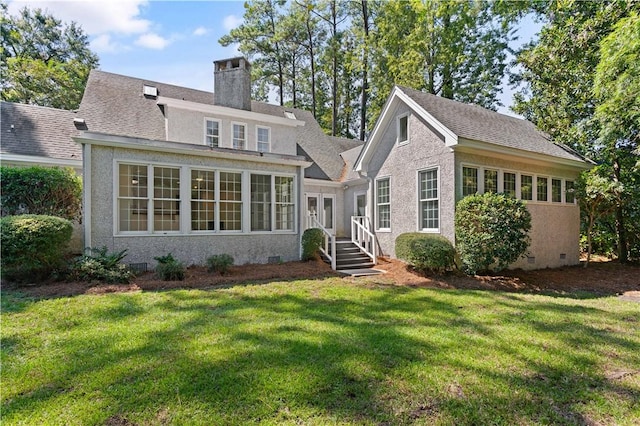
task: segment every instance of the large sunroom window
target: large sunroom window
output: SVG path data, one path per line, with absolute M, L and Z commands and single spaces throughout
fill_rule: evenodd
M 478 192 L 478 169 L 473 167 L 462 167 L 462 193 L 463 197 L 474 194 Z
M 211 230 L 215 230 L 215 171 L 193 170 L 191 172 L 191 229 L 195 231 Z
M 119 164 L 119 171 L 118 208 L 119 216 L 119 227 L 120 231 L 148 231 L 148 208 L 149 204 L 148 195 L 148 171 L 146 165 L 139 165 Z
M 220 210 L 219 214 L 220 218 L 219 229 L 222 231 L 242 231 L 242 174 L 230 172 L 219 172 L 219 184 Z
M 294 216 L 295 206 L 294 181 L 293 177 L 286 177 L 276 176 L 275 179 L 275 226 L 276 230 L 294 230 Z
M 269 175 L 251 174 L 251 231 L 271 231 L 271 176 Z

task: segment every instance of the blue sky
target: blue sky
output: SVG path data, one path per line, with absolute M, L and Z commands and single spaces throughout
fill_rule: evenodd
M 244 10 L 243 1 L 149 1 L 127 0 L 79 1 L 42 1 L 14 0 L 9 2 L 9 14 L 16 14 L 23 6 L 46 9 L 56 17 L 66 22 L 74 21 L 80 24 L 89 38 L 92 50 L 100 56 L 100 68 L 105 71 L 204 90 L 213 91 L 213 61 L 238 55 L 235 46 L 223 47 L 218 43 L 219 38 L 241 23 Z M 521 42 L 530 40 L 539 29 L 539 25 L 527 20 L 519 30 Z M 512 91 L 504 86 L 502 101 L 507 107 L 511 104 Z M 504 107 L 501 112 L 509 112 Z

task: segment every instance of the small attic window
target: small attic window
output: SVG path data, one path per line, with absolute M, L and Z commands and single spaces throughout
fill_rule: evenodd
M 144 96 L 155 97 L 159 96 L 158 95 L 158 91 L 156 87 L 147 85 L 143 85 L 143 92 Z
M 289 119 L 295 120 L 296 118 L 295 114 L 294 113 L 289 111 L 285 111 L 284 114 L 285 117 Z

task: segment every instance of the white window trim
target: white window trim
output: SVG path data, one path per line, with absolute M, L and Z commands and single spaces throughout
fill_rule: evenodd
M 231 148 L 239 150 L 248 150 L 248 127 L 246 123 L 232 121 L 231 124 L 231 132 L 230 136 Z M 244 148 L 236 148 L 234 142 L 235 137 L 234 136 L 234 126 L 237 126 L 236 125 L 245 127 L 244 128 Z
M 218 126 L 218 146 L 216 147 L 221 147 L 221 135 L 222 125 L 221 120 L 209 117 L 204 117 L 204 134 L 203 141 L 204 145 L 210 146 L 207 139 L 209 135 L 208 136 L 207 129 L 207 122 L 211 121 L 212 122 L 217 122 Z
M 159 162 L 133 161 L 123 158 L 113 159 L 112 172 L 114 177 L 113 181 L 112 206 L 113 217 L 112 226 L 113 237 L 127 237 L 138 236 L 147 237 L 180 236 L 185 237 L 197 235 L 231 235 L 266 235 L 281 234 L 292 235 L 297 233 L 299 228 L 299 208 L 300 198 L 298 192 L 298 175 L 294 173 L 241 169 L 219 168 L 186 164 Z M 179 168 L 180 172 L 180 181 L 188 183 L 180 186 L 180 231 L 153 231 L 153 217 L 149 214 L 147 231 L 119 231 L 119 168 L 120 164 L 147 167 L 147 177 L 152 183 L 147 195 L 148 207 L 152 212 L 153 204 L 153 167 Z M 191 170 L 200 170 L 215 171 L 215 222 L 215 230 L 191 231 L 191 207 L 190 178 Z M 241 174 L 242 187 L 242 215 L 241 230 L 219 230 L 220 186 L 220 176 L 221 172 Z M 272 231 L 251 231 L 250 220 L 251 205 L 250 178 L 251 174 L 271 175 L 272 195 Z M 288 177 L 293 179 L 293 189 L 292 198 L 294 207 L 293 230 L 275 230 L 275 176 L 282 177 Z
M 417 221 L 418 219 L 417 228 L 419 232 L 432 233 L 440 233 L 440 227 L 442 219 L 441 212 L 441 190 L 440 167 L 435 165 L 417 170 L 416 178 L 417 198 Z M 438 203 L 438 228 L 422 228 L 422 210 L 421 205 L 423 201 L 428 201 L 434 199 L 422 200 L 421 198 L 420 175 L 424 172 L 436 170 L 437 188 L 438 197 L 436 199 Z M 479 175 L 479 168 L 477 174 Z
M 374 203 L 375 209 L 375 227 L 376 231 L 385 232 L 390 232 L 391 230 L 391 177 L 389 176 L 382 177 L 376 178 L 375 183 Z M 389 206 L 389 228 L 383 228 L 379 227 L 379 208 L 380 204 L 378 201 L 378 190 L 379 182 L 384 180 L 388 180 L 389 184 L 389 202 L 384 204 Z
M 402 114 L 398 115 L 396 119 L 396 141 L 398 146 L 407 145 L 410 141 L 410 113 L 409 112 Z M 400 125 L 401 119 L 406 117 L 407 121 L 406 138 L 405 140 L 400 140 Z
M 530 204 L 542 204 L 565 205 L 569 206 L 575 205 L 578 201 L 570 202 L 566 201 L 566 181 L 574 182 L 575 189 L 575 179 L 551 175 L 541 174 L 528 171 L 520 171 L 492 166 L 487 166 L 465 162 L 459 164 L 457 174 L 460 182 L 459 189 L 459 196 L 462 197 L 463 185 L 463 168 L 473 168 L 477 170 L 478 176 L 478 193 L 482 194 L 485 193 L 484 182 L 484 170 L 496 170 L 498 173 L 498 192 L 503 194 L 504 186 L 504 173 L 512 173 L 516 175 L 516 198 Z M 523 200 L 521 191 L 522 185 L 522 175 L 532 176 L 532 200 Z M 551 202 L 552 180 L 554 179 L 562 181 L 562 202 Z M 538 178 L 547 178 L 547 201 L 537 201 L 537 182 Z
M 266 153 L 271 152 L 271 127 L 259 125 L 258 126 L 257 124 L 255 133 L 256 147 L 256 151 L 260 152 L 264 152 Z M 259 136 L 259 130 L 261 129 L 265 129 L 268 131 L 267 150 L 265 151 L 260 151 L 259 147 L 260 143 Z

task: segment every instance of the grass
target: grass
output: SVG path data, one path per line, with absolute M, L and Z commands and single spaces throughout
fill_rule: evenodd
M 195 290 L 118 294 L 35 300 L 13 293 L 2 294 L 1 399 L 2 425 L 29 424 L 203 424 L 585 424 L 591 422 L 625 425 L 640 423 L 640 305 L 611 298 L 578 299 L 479 291 L 454 291 L 359 284 L 333 278 L 240 286 L 204 291 Z

